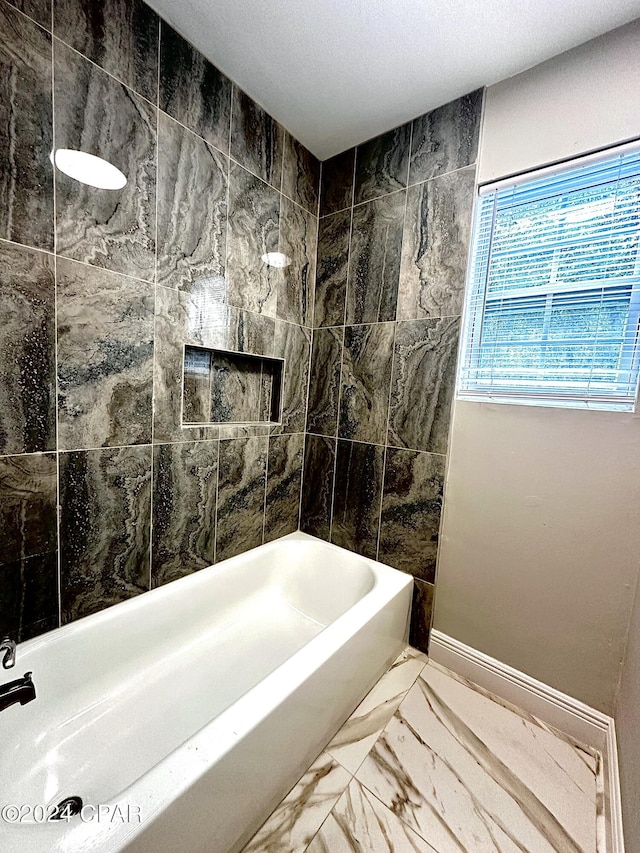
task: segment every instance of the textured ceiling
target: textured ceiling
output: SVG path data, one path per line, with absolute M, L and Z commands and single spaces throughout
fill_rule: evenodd
M 476 88 L 502 80 L 636 18 L 640 13 L 640 0 L 415 0 L 150 0 L 156 10 L 322 160 Z

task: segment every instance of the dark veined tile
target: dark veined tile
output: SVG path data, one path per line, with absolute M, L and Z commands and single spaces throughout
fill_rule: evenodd
M 396 315 L 402 246 L 406 195 L 405 191 L 391 194 L 354 208 L 353 213 L 347 295 L 346 324 L 381 322 L 394 320 Z
M 149 589 L 150 566 L 149 551 L 151 489 L 151 447 L 129 447 L 125 448 L 60 453 L 60 558 L 62 618 L 63 623 L 104 609 Z
M 16 560 L 0 567 L 0 635 L 8 636 L 16 642 L 22 642 L 58 627 L 58 556 L 55 550 L 48 553 Z
M 337 429 L 343 335 L 345 331 L 341 326 L 323 329 L 315 329 L 313 336 L 307 422 L 307 431 L 320 434 L 336 436 Z
M 0 377 L 0 454 L 14 454 L 55 450 L 55 283 L 52 257 L 44 253 L 3 242 L 0 246 L 0 313 L 2 320 L 0 327 L 0 357 L 3 367 Z
M 413 184 L 462 167 L 475 163 L 477 157 L 483 95 L 483 90 L 479 89 L 417 118 L 413 122 L 409 183 Z
M 336 455 L 336 439 L 307 433 L 305 445 L 303 487 L 300 526 L 302 531 L 328 541 L 330 537 L 334 474 Z
M 143 0 L 102 0 L 98 3 L 84 0 L 57 0 L 54 4 L 54 35 L 68 44 L 153 103 L 157 103 L 159 17 Z
M 69 450 L 150 443 L 151 438 L 153 375 L 154 285 L 60 258 L 57 264 L 58 384 L 58 424 L 60 449 Z
M 63 44 L 55 42 L 55 90 L 56 148 L 71 148 L 102 157 L 117 167 L 127 178 L 127 184 L 120 190 L 97 189 L 81 183 L 56 170 L 57 251 L 60 255 L 146 280 L 153 280 L 155 272 L 156 143 L 156 110 L 145 100 Z
M 463 309 L 466 271 L 471 230 L 475 183 L 475 167 L 472 166 L 409 188 L 408 194 L 402 254 L 398 303 L 398 319 L 410 319 L 459 315 Z
M 321 219 L 319 225 L 314 317 L 313 321 L 314 327 L 342 325 L 344 321 L 348 270 L 351 221 L 351 208 Z
M 161 112 L 159 116 L 158 139 L 158 238 L 157 283 L 167 286 L 187 290 L 217 287 L 222 292 L 224 287 L 227 222 L 228 158 Z
M 217 286 L 204 281 L 190 292 L 180 291 L 163 287 L 157 287 L 155 325 L 154 443 L 218 438 L 220 428 L 207 426 L 181 427 L 181 411 L 183 396 L 184 344 L 270 356 L 274 355 L 275 319 L 233 308 L 225 304 Z
M 454 393 L 460 319 L 455 317 L 436 320 L 422 320 L 398 322 L 394 347 L 394 361 L 391 390 L 388 444 L 443 454 L 447 452 L 451 407 Z
M 159 104 L 161 109 L 223 152 L 228 154 L 231 111 L 231 81 L 213 65 L 197 50 L 166 23 L 161 21 L 160 73 Z
M 356 154 L 355 185 L 355 204 L 366 201 L 406 187 L 407 182 L 411 132 L 411 122 L 380 135 L 357 147 Z
M 430 583 L 435 583 L 436 564 L 445 470 L 445 457 L 428 453 L 392 448 L 388 448 L 386 456 L 378 560 Z
M 335 544 L 372 559 L 376 557 L 383 472 L 384 448 L 370 444 L 342 440 L 338 440 L 331 533 L 331 541 Z
M 341 393 L 339 437 L 384 445 L 386 434 L 393 349 L 394 323 L 377 324 L 346 327 L 345 331 L 341 381 Z
M 414 578 L 414 584 L 409 639 L 410 645 L 428 655 L 429 642 L 433 613 L 433 604 L 435 588 L 433 584 Z
M 269 440 L 266 495 L 265 542 L 298 530 L 304 442 L 304 434 L 298 433 L 290 435 L 271 436 Z
M 325 161 L 321 165 L 320 206 L 320 217 L 351 207 L 353 203 L 353 194 L 355 159 L 355 148 L 351 148 Z
M 7 0 L 8 3 L 28 16 L 49 31 L 51 30 L 52 6 L 51 0 Z
M 276 320 L 274 357 L 284 359 L 281 425 L 272 427 L 271 434 L 304 432 L 307 406 L 307 393 L 311 354 L 311 331 L 292 323 Z
M 57 523 L 56 514 L 57 492 L 57 468 L 55 454 L 29 454 L 0 458 L 0 523 L 2 527 L 2 547 L 0 551 L 0 566 L 57 550 Z
M 152 586 L 158 586 L 213 564 L 215 556 L 215 527 L 218 457 L 218 441 L 199 441 L 154 446 Z
M 48 157 L 53 146 L 51 36 L 6 3 L 0 5 L 0 149 L 3 153 L 0 163 L 0 238 L 52 251 L 54 243 L 54 201 L 52 168 Z
M 284 145 L 284 128 L 251 98 L 234 84 L 233 89 L 233 99 L 230 152 L 232 157 L 244 167 L 277 189 L 281 189 L 283 151 Z
M 223 440 L 220 444 L 216 539 L 216 563 L 262 544 L 263 534 L 266 468 L 269 438 L 265 436 Z
M 280 238 L 279 249 L 291 262 L 280 271 L 277 305 L 277 316 L 282 319 L 308 326 L 312 326 L 315 288 L 318 222 L 317 218 L 282 196 L 280 214 Z
M 289 133 L 285 131 L 283 165 L 282 192 L 313 214 L 318 216 L 319 185 L 320 179 L 320 162 L 306 147 L 299 142 Z
M 230 171 L 229 211 L 227 249 L 227 299 L 230 305 L 275 317 L 277 306 L 278 283 L 283 271 L 264 262 L 263 254 L 278 252 L 280 204 L 280 193 L 236 164 L 232 164 Z

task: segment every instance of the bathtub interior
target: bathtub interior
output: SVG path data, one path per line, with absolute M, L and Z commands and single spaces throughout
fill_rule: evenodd
M 8 736 L 4 762 L 6 778 L 11 778 L 12 797 L 16 802 L 54 804 L 69 796 L 80 795 L 85 802 L 108 802 L 191 737 L 352 608 L 374 588 L 376 578 L 369 562 L 299 537 L 272 543 L 64 628 L 19 648 L 18 666 L 33 670 L 38 700 L 23 707 L 17 705 L 3 713 L 3 722 L 15 728 L 15 737 Z M 45 703 L 51 712 L 41 713 Z

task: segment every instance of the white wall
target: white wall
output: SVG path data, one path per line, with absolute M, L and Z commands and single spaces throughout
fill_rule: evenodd
M 622 800 L 626 853 L 640 853 L 640 589 L 638 589 L 629 632 L 626 657 L 622 675 L 616 718 L 619 751 Z
M 439 563 L 434 627 L 607 713 L 613 714 L 631 605 L 640 561 L 640 418 L 628 414 L 464 402 L 454 409 Z M 479 161 L 482 182 L 640 136 L 640 20 L 488 89 Z
M 640 555 L 640 417 L 629 414 L 478 403 L 458 401 L 455 407 L 436 593 L 435 628 L 605 712 L 613 713 Z
M 481 183 L 595 150 L 640 136 L 640 19 L 487 89 L 485 104 L 484 138 L 479 155 L 478 179 Z

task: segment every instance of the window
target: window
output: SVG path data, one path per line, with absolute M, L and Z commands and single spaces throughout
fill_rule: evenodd
M 480 189 L 476 210 L 461 361 L 458 379 L 458 396 L 467 399 L 488 399 L 630 410 L 634 408 L 639 366 L 640 270 L 640 150 L 636 144 L 560 169 L 544 170 Z

